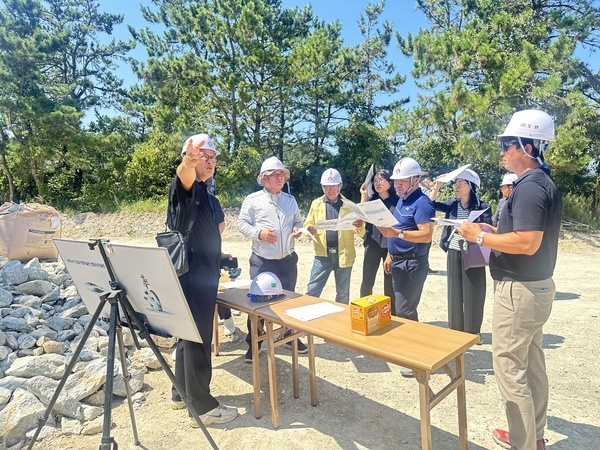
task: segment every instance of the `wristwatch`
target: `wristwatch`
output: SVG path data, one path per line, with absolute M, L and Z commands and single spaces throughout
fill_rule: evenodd
M 477 235 L 476 239 L 476 243 L 481 246 L 482 244 L 483 246 L 484 235 L 485 237 L 486 232 L 482 231 Z
M 404 239 L 404 234 L 403 230 L 399 230 L 401 231 L 398 231 L 397 237 L 400 239 Z

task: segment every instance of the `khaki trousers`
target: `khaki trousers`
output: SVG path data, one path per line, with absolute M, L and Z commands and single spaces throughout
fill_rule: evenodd
M 506 408 L 510 440 L 513 450 L 536 450 L 536 439 L 543 439 L 547 410 L 549 389 L 544 356 L 542 348 L 543 326 L 549 318 L 555 293 L 554 281 L 550 278 L 545 280 L 532 282 L 522 282 L 506 280 L 496 282 L 492 323 L 492 335 L 493 367 L 497 383 Z

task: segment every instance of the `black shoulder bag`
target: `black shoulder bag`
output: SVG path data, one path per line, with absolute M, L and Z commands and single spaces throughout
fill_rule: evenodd
M 197 212 L 198 202 L 196 201 L 184 237 L 179 231 L 175 230 L 158 233 L 155 238 L 159 247 L 166 248 L 170 256 L 174 268 L 179 278 L 180 277 L 189 271 L 189 264 L 187 242 L 193 226 Z

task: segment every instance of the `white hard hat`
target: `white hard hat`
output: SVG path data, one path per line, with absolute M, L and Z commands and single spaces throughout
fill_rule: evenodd
M 336 169 L 330 168 L 323 172 L 321 179 L 321 185 L 338 185 L 342 183 L 341 174 Z
M 263 272 L 259 274 L 252 280 L 248 294 L 252 301 L 267 301 L 275 298 L 283 294 L 281 282 L 275 274 L 271 272 Z
M 422 174 L 421 168 L 417 161 L 409 157 L 405 157 L 398 161 L 394 167 L 392 175 L 391 174 L 390 179 L 400 179 L 409 178 L 413 176 L 421 176 Z
M 478 189 L 480 186 L 480 178 L 478 174 L 474 171 L 470 169 L 465 169 L 454 178 L 457 179 L 463 179 L 470 182 L 474 183 Z
M 257 178 L 258 185 L 262 185 L 262 180 L 264 175 L 268 175 L 272 174 L 276 170 L 281 170 L 284 172 L 286 181 L 290 179 L 290 174 L 289 170 L 285 168 L 283 164 L 277 157 L 274 156 L 267 159 L 262 163 L 259 175 Z
M 555 137 L 554 122 L 550 115 L 542 111 L 530 109 L 532 110 L 525 110 L 514 113 L 503 133 L 498 135 L 498 138 L 509 137 L 520 137 L 540 140 L 545 141 L 553 141 Z
M 207 134 L 201 133 L 202 134 L 197 134 L 190 137 L 185 141 L 182 148 L 181 155 L 183 157 L 186 151 L 189 139 L 192 139 L 192 144 L 194 149 L 205 150 L 210 150 L 214 152 L 216 157 L 221 153 L 217 150 L 213 141 Z
M 501 186 L 508 185 L 513 185 L 514 181 L 516 181 L 518 177 L 516 174 L 512 173 L 508 173 L 503 176 L 500 187 Z

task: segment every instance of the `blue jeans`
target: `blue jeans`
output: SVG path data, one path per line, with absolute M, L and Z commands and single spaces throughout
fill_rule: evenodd
M 309 282 L 307 288 L 307 294 L 319 298 L 332 270 L 334 273 L 336 288 L 336 302 L 347 304 L 349 303 L 350 282 L 352 267 L 340 268 L 339 261 L 337 253 L 331 253 L 326 257 L 322 257 L 316 256 L 314 260 Z

